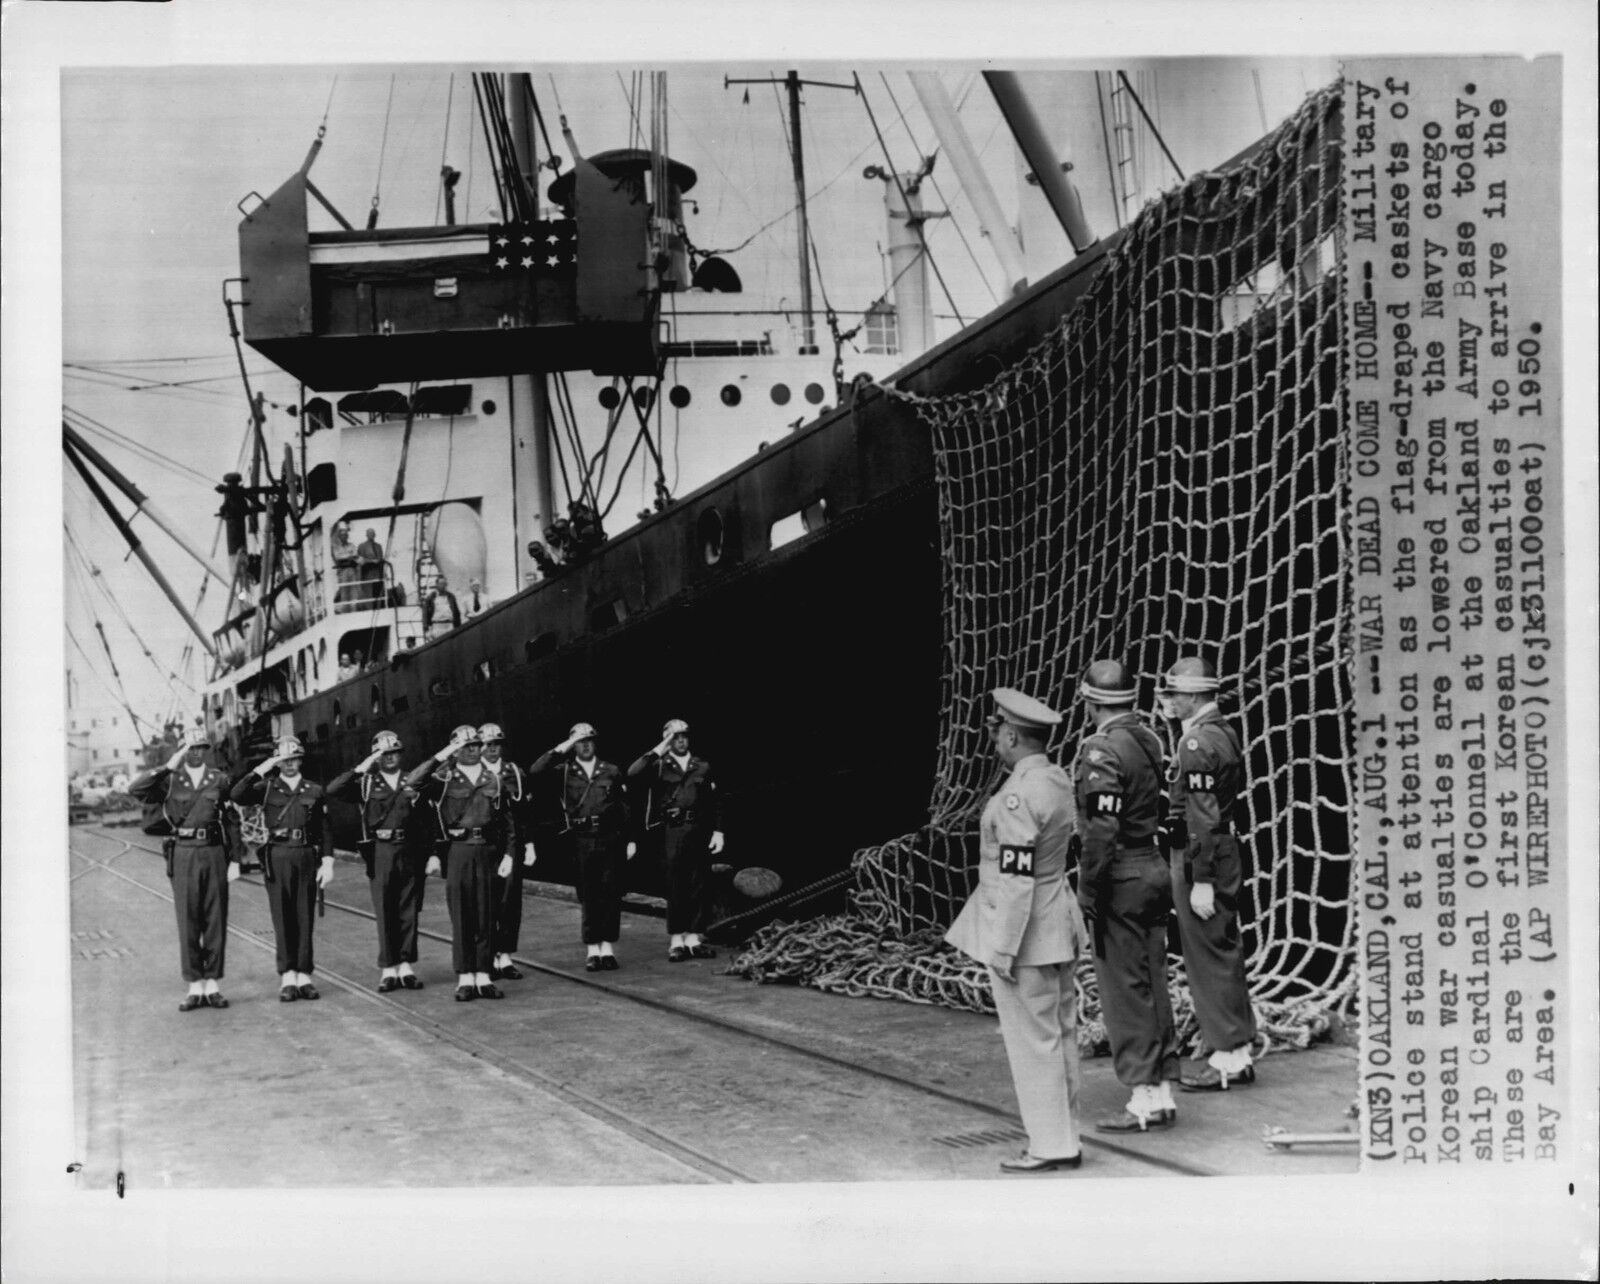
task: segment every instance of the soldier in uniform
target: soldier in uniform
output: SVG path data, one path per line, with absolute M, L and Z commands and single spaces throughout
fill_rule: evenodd
M 1065 876 L 1076 820 L 1071 779 L 1044 754 L 1047 738 L 1062 716 L 1033 698 L 1007 687 L 993 690 L 996 712 L 987 719 L 996 756 L 1011 770 L 998 793 L 986 803 L 981 819 L 978 885 L 945 936 L 959 950 L 988 967 L 1001 1031 L 1029 1144 L 1019 1157 L 1000 1162 L 1003 1171 L 1028 1173 L 1080 1167 L 1082 1158 L 1076 1120 L 1076 1101 L 1080 1084 L 1075 968 L 1086 939 L 1085 926 Z
M 371 754 L 354 768 L 336 777 L 327 787 L 327 795 L 358 803 L 361 812 L 363 847 L 378 933 L 379 993 L 424 987 L 412 969 L 417 960 L 418 922 L 425 885 L 423 869 L 425 839 L 420 822 L 425 814 L 416 810 L 422 796 L 416 788 L 404 783 L 400 763 L 402 744 L 395 732 L 381 731 L 373 738 Z
M 230 854 L 224 811 L 228 779 L 208 762 L 209 738 L 202 729 L 190 732 L 165 765 L 140 774 L 129 786 L 129 793 L 143 803 L 158 804 L 169 829 L 167 874 L 171 881 L 179 935 L 181 972 L 190 987 L 178 1010 L 188 1012 L 204 1006 L 221 1009 L 230 1006 L 218 987 L 224 968 L 229 892 L 228 885 L 240 875 L 238 860 Z
M 560 756 L 572 754 L 560 767 L 559 795 L 563 835 L 572 842 L 581 910 L 581 931 L 586 954 L 586 971 L 618 970 L 614 948 L 620 934 L 624 865 L 637 851 L 637 843 L 630 838 L 630 816 L 622 774 L 617 765 L 597 759 L 593 725 L 581 721 L 573 726 L 566 740 L 549 750 L 529 767 L 530 775 L 542 774 Z
M 701 940 L 708 856 L 720 853 L 725 839 L 720 829 L 720 802 L 709 762 L 689 752 L 689 725 L 679 718 L 666 722 L 661 742 L 634 761 L 628 769 L 628 777 L 646 776 L 648 790 L 644 821 L 646 831 L 661 830 L 667 887 L 669 947 L 669 961 L 716 957 L 716 950 Z
M 1169 827 L 1173 837 L 1171 878 L 1187 976 L 1197 1019 L 1210 1057 L 1183 1065 L 1180 1084 L 1187 1091 L 1214 1091 L 1255 1082 L 1251 1051 L 1257 1028 L 1246 982 L 1238 913 L 1242 879 L 1241 853 L 1233 825 L 1233 812 L 1244 783 L 1243 751 L 1237 734 L 1214 702 L 1219 683 L 1213 665 L 1200 657 L 1184 657 L 1168 670 L 1160 700 L 1162 715 L 1180 724 L 1169 802 Z
M 522 861 L 513 861 L 511 870 L 496 880 L 494 898 L 494 957 L 491 980 L 521 980 L 524 974 L 514 964 L 510 955 L 518 950 L 523 910 L 522 884 L 525 870 L 536 862 L 536 851 L 532 841 L 524 841 Z M 517 834 L 528 836 L 532 831 L 526 820 L 529 801 L 527 788 L 521 769 L 503 756 L 504 732 L 498 724 L 486 723 L 478 729 L 483 748 L 481 759 L 486 769 L 500 776 L 504 804 Z
M 1132 1090 L 1127 1109 L 1096 1122 L 1098 1130 L 1117 1132 L 1172 1126 L 1177 1117 L 1169 1080 L 1178 1075 L 1175 1028 L 1167 985 L 1166 924 L 1170 906 L 1170 874 L 1156 834 L 1164 813 L 1162 750 L 1157 736 L 1134 714 L 1135 683 L 1122 663 L 1103 659 L 1090 666 L 1080 688 L 1095 725 L 1082 743 L 1074 767 L 1080 845 L 1077 899 L 1091 923 L 1098 989 L 1118 1080 Z
M 493 984 L 495 879 L 507 879 L 512 872 L 515 829 L 503 795 L 501 775 L 486 769 L 481 760 L 481 738 L 475 726 L 457 726 L 447 747 L 412 770 L 406 781 L 434 803 L 447 851 L 446 892 L 453 933 L 451 958 L 458 977 L 455 1000 L 504 999 L 504 992 Z M 427 873 L 441 873 L 441 858 L 436 854 L 427 861 Z
M 234 784 L 230 798 L 240 806 L 261 804 L 267 840 L 262 850 L 262 868 L 276 940 L 277 968 L 281 976 L 280 1001 L 315 1000 L 321 996 L 313 983 L 313 935 L 317 889 L 327 887 L 333 879 L 332 833 L 326 822 L 326 798 L 322 787 L 300 775 L 304 749 L 299 739 L 289 735 L 278 740 L 274 754 Z

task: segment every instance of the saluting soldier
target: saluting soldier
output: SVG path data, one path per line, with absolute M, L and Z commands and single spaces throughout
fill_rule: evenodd
M 1118 1080 L 1132 1091 L 1125 1110 L 1096 1122 L 1097 1129 L 1114 1132 L 1138 1131 L 1174 1125 L 1177 1116 L 1169 1079 L 1177 1076 L 1176 1035 L 1167 984 L 1166 923 L 1170 907 L 1170 874 L 1156 834 L 1164 813 L 1162 748 L 1156 735 L 1134 713 L 1135 683 L 1124 664 L 1104 659 L 1091 664 L 1079 690 L 1096 725 L 1081 745 L 1074 768 L 1080 842 L 1078 900 L 1091 925 L 1099 995 Z
M 422 794 L 404 781 L 401 772 L 402 740 L 392 731 L 379 731 L 373 739 L 371 754 L 354 768 L 336 777 L 327 787 L 328 795 L 358 803 L 361 813 L 363 848 L 378 934 L 379 993 L 389 993 L 401 988 L 422 989 L 424 984 L 412 969 L 418 958 L 418 920 L 425 887 L 423 813 L 417 810 Z
M 514 861 L 509 872 L 497 878 L 494 900 L 494 958 L 490 978 L 520 980 L 524 974 L 513 963 L 511 955 L 518 950 L 523 911 L 522 887 L 525 870 L 536 862 L 536 851 L 532 841 L 524 841 L 522 861 Z M 485 723 L 478 729 L 482 745 L 482 761 L 486 769 L 500 776 L 503 800 L 517 834 L 527 836 L 533 831 L 527 821 L 529 803 L 528 792 L 521 768 L 503 756 L 504 732 L 497 723 Z
M 267 839 L 262 851 L 262 869 L 276 941 L 277 967 L 281 977 L 280 1002 L 321 998 L 314 984 L 313 933 L 317 890 L 331 884 L 334 866 L 331 831 L 326 822 L 326 799 L 323 787 L 300 774 L 304 751 L 300 740 L 289 735 L 278 740 L 274 753 L 234 785 L 231 796 L 234 803 L 262 806 Z
M 140 774 L 128 787 L 129 793 L 143 803 L 158 803 L 170 831 L 167 850 L 167 875 L 171 881 L 178 928 L 181 970 L 189 991 L 178 1007 L 184 1013 L 205 1006 L 221 1009 L 230 1006 L 218 987 L 224 971 L 229 893 L 228 885 L 239 876 L 239 864 L 231 852 L 224 813 L 228 784 L 225 774 L 208 763 L 209 738 L 203 730 L 194 729 L 163 766 Z
M 1235 805 L 1244 786 L 1244 762 L 1240 738 L 1214 700 L 1220 685 L 1212 663 L 1200 657 L 1183 657 L 1167 671 L 1160 699 L 1162 715 L 1180 724 L 1169 801 L 1169 827 L 1173 837 L 1171 876 L 1187 977 L 1198 1023 L 1210 1056 L 1183 1065 L 1180 1086 L 1189 1091 L 1214 1091 L 1255 1082 L 1251 1050 L 1257 1030 L 1246 980 L 1239 922 L 1239 899 L 1243 882 L 1241 854 L 1233 823 Z
M 452 927 L 452 961 L 458 977 L 455 1001 L 505 998 L 490 976 L 494 963 L 494 900 L 496 879 L 508 878 L 512 870 L 515 830 L 503 794 L 501 776 L 486 769 L 481 760 L 482 740 L 476 726 L 457 726 L 447 747 L 415 768 L 406 779 L 434 804 L 447 849 L 446 892 Z M 436 854 L 427 861 L 426 872 L 440 873 L 441 861 Z
M 710 763 L 690 753 L 688 723 L 674 718 L 664 725 L 662 742 L 635 760 L 628 769 L 628 777 L 645 776 L 648 784 L 644 823 L 646 831 L 661 830 L 667 887 L 669 948 L 669 961 L 716 957 L 716 950 L 701 940 L 708 856 L 721 852 L 725 840 L 720 828 L 720 801 Z
M 1001 1161 L 1003 1171 L 1025 1173 L 1078 1168 L 1083 1160 L 1076 1122 L 1076 1101 L 1080 1084 L 1075 969 L 1087 936 L 1082 918 L 1065 876 L 1076 820 L 1071 779 L 1045 755 L 1047 739 L 1062 716 L 1034 698 L 1010 688 L 994 689 L 995 713 L 986 719 L 996 756 L 1011 770 L 998 793 L 988 800 L 981 817 L 978 885 L 945 936 L 959 950 L 988 967 L 999 1023 L 1029 1144 L 1018 1158 Z
M 616 970 L 620 966 L 613 950 L 620 934 L 623 875 L 626 861 L 636 855 L 637 843 L 630 838 L 630 814 L 621 770 L 614 764 L 600 760 L 596 752 L 596 731 L 590 723 L 578 722 L 564 741 L 547 751 L 529 767 L 530 775 L 544 773 L 557 758 L 570 754 L 560 765 L 559 793 L 562 821 L 561 833 L 572 845 L 581 909 L 581 932 L 586 951 L 585 971 Z

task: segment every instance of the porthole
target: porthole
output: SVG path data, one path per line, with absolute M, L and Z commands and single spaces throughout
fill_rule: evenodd
M 721 514 L 716 508 L 710 507 L 703 511 L 698 520 L 697 526 L 698 540 L 704 561 L 708 566 L 717 564 L 722 558 L 724 546 L 725 528 Z
M 617 389 L 611 385 L 601 388 L 597 395 L 597 399 L 600 406 L 608 411 L 616 408 L 620 403 L 621 397 Z
M 376 718 L 381 716 L 383 707 L 383 699 L 380 687 L 373 683 L 370 687 L 370 700 L 372 716 Z
M 675 385 L 669 393 L 669 401 L 675 407 L 681 409 L 687 407 L 691 401 L 691 394 L 689 389 L 682 385 Z
M 720 396 L 721 400 L 725 406 L 732 407 L 738 406 L 742 399 L 742 393 L 738 386 L 733 384 L 728 384 L 721 389 Z
M 496 403 L 492 400 L 486 400 L 481 403 L 481 413 L 486 416 L 491 416 L 495 414 L 497 408 Z
M 821 385 L 815 382 L 807 383 L 804 393 L 806 400 L 813 405 L 818 405 L 824 400 L 825 392 Z
M 639 387 L 634 390 L 633 397 L 636 406 L 641 410 L 648 411 L 654 403 L 655 394 L 653 389 L 648 387 Z
M 774 385 L 771 390 L 771 398 L 774 404 L 781 406 L 788 404 L 791 398 L 790 388 L 785 384 L 779 383 Z

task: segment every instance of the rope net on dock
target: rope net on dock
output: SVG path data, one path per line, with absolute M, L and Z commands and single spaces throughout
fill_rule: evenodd
M 1198 175 L 1143 210 L 1060 326 L 1012 368 L 975 391 L 931 399 L 891 391 L 914 406 L 933 436 L 939 492 L 945 637 L 942 740 L 926 826 L 855 856 L 848 914 L 764 929 L 735 961 L 734 970 L 760 980 L 793 980 L 827 990 L 993 1010 L 985 973 L 940 940 L 977 877 L 979 813 L 1002 778 L 982 725 L 992 687 L 1016 686 L 1069 713 L 1069 733 L 1051 746 L 1052 757 L 1070 763 L 1085 725 L 1075 687 L 1092 659 L 1121 658 L 1139 675 L 1141 708 L 1151 708 L 1156 679 L 1181 654 L 1199 651 L 1214 660 L 1225 683 L 1218 702 L 1244 733 L 1250 786 L 1240 805 L 1246 877 L 1241 914 L 1252 991 L 1267 1043 L 1305 1045 L 1354 994 L 1349 815 L 1352 681 L 1348 507 L 1341 354 L 1342 253 L 1338 85 L 1321 91 L 1235 167 Z M 1084 1043 L 1100 1038 L 1092 974 L 1080 967 Z M 1181 1033 L 1195 1033 L 1180 959 L 1171 959 Z

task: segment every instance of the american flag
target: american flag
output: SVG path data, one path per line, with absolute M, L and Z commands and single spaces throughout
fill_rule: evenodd
M 576 249 L 576 222 L 569 219 L 491 224 L 489 235 L 489 265 L 494 273 L 530 273 L 547 276 L 571 275 L 575 271 Z

